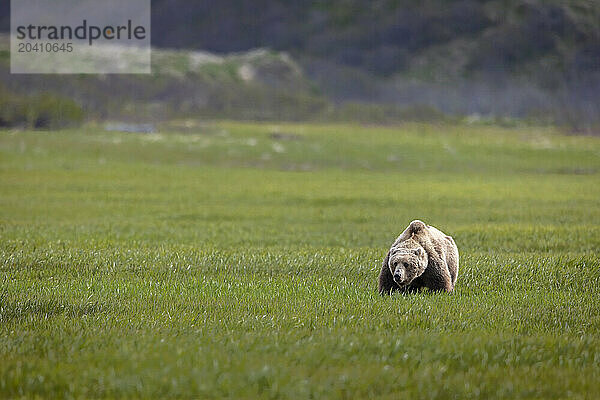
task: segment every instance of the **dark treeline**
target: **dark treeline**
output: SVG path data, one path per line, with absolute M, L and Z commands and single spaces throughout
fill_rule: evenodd
M 291 52 L 297 56 L 324 58 L 336 63 L 360 68 L 379 75 L 387 75 L 410 68 L 413 56 L 446 45 L 457 47 L 457 41 L 465 42 L 461 52 L 464 59 L 463 73 L 482 71 L 515 71 L 543 58 L 555 57 L 553 68 L 569 71 L 586 72 L 600 66 L 600 1 L 567 1 L 429 0 L 425 1 L 403 0 L 354 0 L 330 1 L 298 0 L 294 1 L 274 0 L 221 0 L 217 2 L 209 0 L 153 0 L 153 43 L 158 46 L 203 49 L 218 52 L 241 51 L 257 47 L 268 47 Z

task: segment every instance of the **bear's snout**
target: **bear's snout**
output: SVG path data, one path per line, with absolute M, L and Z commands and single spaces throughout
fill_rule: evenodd
M 394 281 L 399 284 L 402 284 L 404 280 L 404 272 L 400 269 L 399 269 L 394 272 L 393 277 Z

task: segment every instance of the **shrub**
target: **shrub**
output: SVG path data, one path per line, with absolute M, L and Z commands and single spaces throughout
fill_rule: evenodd
M 28 98 L 27 111 L 27 125 L 32 128 L 41 129 L 58 128 L 68 126 L 78 125 L 83 121 L 84 113 L 82 109 L 73 101 L 69 99 L 63 98 L 48 94 L 42 94 Z
M 80 124 L 83 121 L 84 113 L 81 107 L 72 100 L 45 93 L 31 96 L 22 96 L 8 91 L 0 86 L 0 127 L 23 127 L 39 129 L 50 129 L 76 125 Z

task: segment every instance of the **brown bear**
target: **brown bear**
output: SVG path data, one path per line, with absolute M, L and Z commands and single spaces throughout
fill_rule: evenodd
M 459 259 L 458 249 L 452 237 L 446 235 L 434 227 L 427 225 L 419 220 L 414 220 L 393 243 L 384 260 L 379 277 L 379 293 L 384 294 L 390 294 L 395 291 L 406 293 L 425 287 L 435 291 L 451 292 L 454 288 L 458 273 Z

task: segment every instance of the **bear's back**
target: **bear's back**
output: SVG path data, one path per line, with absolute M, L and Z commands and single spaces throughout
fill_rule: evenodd
M 442 244 L 446 262 L 452 279 L 452 284 L 454 285 L 456 281 L 458 273 L 459 257 L 458 250 L 453 238 L 432 226 L 427 226 L 427 230 L 430 237 L 436 242 Z

